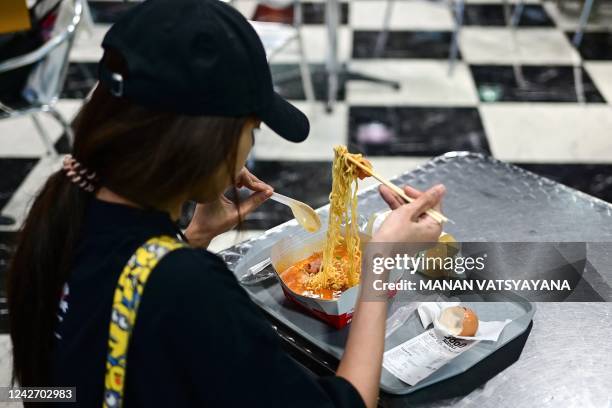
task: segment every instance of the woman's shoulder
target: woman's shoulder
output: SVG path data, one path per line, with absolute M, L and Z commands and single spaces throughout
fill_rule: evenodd
M 158 265 L 159 267 L 164 268 L 184 269 L 190 271 L 202 270 L 204 268 L 216 271 L 229 271 L 225 263 L 220 256 L 213 253 L 207 250 L 188 246 L 185 246 L 169 252 L 161 259 Z
M 220 257 L 205 250 L 192 248 L 180 248 L 166 254 L 154 269 L 145 287 L 142 306 L 144 314 L 155 316 L 155 320 L 161 322 L 169 322 L 178 327 L 189 327 L 191 331 L 196 327 L 205 326 L 209 329 L 232 331 L 228 326 L 261 325 L 261 316 L 255 305 Z
M 213 298 L 219 295 L 227 296 L 238 293 L 241 297 L 244 292 L 234 276 L 220 257 L 206 250 L 188 247 L 184 247 L 172 251 L 164 256 L 156 266 L 147 285 L 147 292 L 151 286 L 155 290 L 161 290 L 168 296 L 175 296 L 179 297 L 205 294 L 209 298 Z

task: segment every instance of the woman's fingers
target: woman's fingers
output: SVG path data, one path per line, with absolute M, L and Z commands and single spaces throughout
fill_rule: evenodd
M 438 184 L 425 192 L 421 192 L 421 191 L 409 186 L 404 186 L 404 193 L 415 200 L 411 203 L 407 205 L 407 210 L 411 219 L 416 222 L 421 216 L 425 214 L 427 210 L 432 208 L 438 211 L 441 211 L 441 200 L 446 190 L 442 184 Z M 381 185 L 379 191 L 382 197 L 392 210 L 394 210 L 405 204 L 405 201 L 389 188 L 387 186 Z
M 385 185 L 381 185 L 379 188 L 380 194 L 390 207 L 391 209 L 395 209 L 402 205 L 407 204 L 404 199 L 400 197 L 393 191 Z M 419 190 L 407 185 L 403 189 L 405 194 L 410 198 L 417 199 L 423 195 L 424 193 Z
M 240 173 L 237 182 L 238 188 L 243 186 L 250 189 L 254 191 L 273 191 L 273 188 L 259 179 L 254 175 L 247 169 L 243 168 Z
M 248 214 L 254 210 L 258 207 L 269 198 L 272 194 L 272 190 L 265 190 L 263 191 L 259 191 L 252 194 L 246 199 L 240 203 L 239 208 L 240 206 L 240 215 L 243 216 Z
M 252 173 L 249 172 L 251 176 L 252 179 L 256 182 L 262 183 L 264 182 L 257 177 L 257 176 Z
M 441 187 L 442 189 L 439 200 L 437 202 L 432 208 L 437 211 L 440 212 L 442 211 L 442 200 L 446 193 L 446 187 L 442 184 L 440 184 L 434 187 Z
M 383 185 L 379 186 L 379 192 L 384 201 L 385 201 L 392 210 L 399 208 L 403 204 L 403 200 L 399 197 L 389 188 Z
M 413 221 L 417 221 L 422 214 L 426 213 L 426 211 L 432 208 L 439 209 L 440 202 L 446 190 L 443 185 L 439 184 L 431 188 L 425 192 L 420 195 L 415 201 L 408 205 L 410 216 Z
M 404 192 L 410 197 L 415 199 L 419 197 L 424 193 L 410 186 L 406 185 L 405 187 L 404 185 Z

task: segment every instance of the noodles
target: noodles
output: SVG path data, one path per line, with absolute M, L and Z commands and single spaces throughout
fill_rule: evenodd
M 325 246 L 323 250 L 320 271 L 310 276 L 305 285 L 310 290 L 320 290 L 324 289 L 339 290 L 345 290 L 359 284 L 361 265 L 361 257 L 360 242 L 357 218 L 357 177 L 362 178 L 363 174 L 357 167 L 346 158 L 347 150 L 346 146 L 335 146 L 334 151 L 335 155 L 332 170 L 332 190 L 330 194 L 330 204 L 328 226 Z M 363 159 L 360 154 L 350 154 L 354 158 L 360 160 L 364 165 L 371 167 L 369 163 Z

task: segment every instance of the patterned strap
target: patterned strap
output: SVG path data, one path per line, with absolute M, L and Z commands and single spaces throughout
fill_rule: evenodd
M 103 408 L 121 407 L 123 398 L 127 359 L 128 342 L 136 320 L 138 308 L 144 291 L 145 285 L 152 271 L 160 260 L 171 251 L 187 245 L 176 238 L 168 236 L 158 236 L 150 239 L 137 249 L 124 268 L 120 276 L 115 290 L 109 331 L 108 352 L 106 364 L 105 385 Z

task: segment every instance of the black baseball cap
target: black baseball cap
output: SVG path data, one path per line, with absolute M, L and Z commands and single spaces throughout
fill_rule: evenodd
M 255 115 L 280 136 L 290 141 L 301 143 L 309 134 L 309 122 L 304 114 L 274 91 L 269 67 L 261 40 L 249 22 L 234 8 L 220 0 L 147 0 L 130 10 L 110 28 L 103 41 L 102 45 L 105 50 L 112 49 L 125 59 L 128 71 L 125 77 L 105 66 L 104 57 L 99 65 L 99 80 L 107 86 L 115 96 L 122 97 L 148 108 L 191 115 L 229 116 L 233 117 Z

